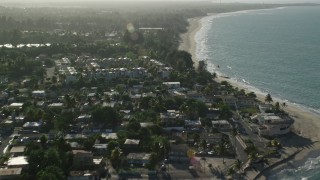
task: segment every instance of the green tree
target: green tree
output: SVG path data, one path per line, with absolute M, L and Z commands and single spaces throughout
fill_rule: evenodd
M 117 124 L 121 122 L 118 121 L 120 120 L 119 115 L 115 109 L 111 107 L 102 107 L 98 106 L 94 108 L 95 109 L 91 112 L 92 118 L 92 120 L 97 123 L 101 124 L 109 128 L 113 128 L 116 127 Z
M 136 132 L 140 130 L 141 126 L 139 122 L 135 119 L 131 119 L 127 125 L 126 128 L 128 131 Z
M 280 103 L 278 102 L 276 102 L 274 108 L 275 112 L 278 113 L 281 111 L 280 107 Z
M 244 150 L 247 155 L 249 159 L 254 160 L 257 158 L 258 149 L 257 148 L 254 144 L 249 144 Z
M 36 178 L 38 180 L 62 180 L 66 179 L 66 176 L 65 176 L 63 171 L 57 166 L 56 166 L 53 165 L 49 166 L 41 170 L 37 173 Z
M 119 147 L 119 143 L 117 141 L 113 140 L 109 142 L 107 148 L 107 153 L 110 158 L 112 152 L 115 148 Z
M 257 97 L 255 93 L 253 92 L 251 92 L 246 95 L 249 97 L 256 98 Z
M 202 139 L 200 146 L 205 150 L 207 146 L 207 141 L 204 139 Z
M 192 55 L 189 53 L 185 51 L 173 50 L 167 56 L 166 61 L 170 63 L 173 67 L 174 68 L 179 71 L 184 72 L 189 70 L 193 70 L 193 66 Z
M 40 149 L 36 150 L 32 150 L 28 156 L 27 155 L 27 160 L 29 164 L 29 173 L 31 176 L 35 176 L 38 172 L 44 168 L 45 168 L 47 162 L 45 160 L 45 151 L 43 149 Z
M 286 102 L 284 102 L 281 104 L 283 108 L 287 107 L 287 106 Z
M 230 167 L 227 172 L 228 175 L 232 177 L 234 175 L 235 171 L 233 167 Z
M 227 143 L 225 139 L 223 138 L 221 138 L 221 142 L 220 140 L 218 147 L 218 151 L 219 155 L 223 157 L 223 163 L 225 163 L 224 158 L 227 148 L 226 147 Z
M 40 142 L 42 145 L 42 147 L 44 147 L 48 140 L 47 136 L 46 135 L 42 135 L 40 138 Z
M 237 159 L 236 159 L 233 165 L 234 169 L 239 172 L 241 169 L 242 164 L 241 160 Z
M 116 148 L 113 150 L 112 151 L 110 159 L 113 166 L 116 170 L 119 170 L 121 164 L 122 156 L 122 152 L 120 148 Z
M 273 100 L 270 94 L 268 93 L 265 98 L 265 102 L 269 103 L 273 102 Z
M 234 126 L 231 131 L 231 135 L 232 135 L 234 139 L 234 145 L 236 155 L 237 153 L 237 149 L 236 146 L 237 148 L 236 143 L 236 138 L 238 134 L 237 130 Z
M 207 69 L 207 65 L 206 61 L 202 60 L 201 59 L 198 63 L 198 71 L 200 72 L 208 70 Z
M 150 158 L 148 164 L 146 165 L 148 169 L 152 170 L 153 169 L 155 168 L 159 160 L 159 158 L 157 154 L 153 152 L 152 152 L 150 156 Z
M 225 104 L 223 104 L 220 108 L 220 118 L 227 119 L 231 117 L 232 115 L 232 114 L 231 110 L 229 106 Z
M 53 148 L 51 148 L 47 150 L 44 157 L 44 161 L 47 161 L 45 162 L 49 164 L 46 165 L 53 165 L 59 167 L 61 167 L 62 163 L 62 160 L 61 160 L 59 152 L 58 153 L 57 149 Z

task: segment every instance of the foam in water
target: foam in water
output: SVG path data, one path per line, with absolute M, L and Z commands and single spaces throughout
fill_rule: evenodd
M 265 15 L 267 16 L 271 15 L 275 13 L 275 9 L 270 9 L 268 10 L 253 10 L 237 12 L 227 13 L 211 16 L 206 17 L 201 20 L 202 28 L 196 33 L 195 40 L 197 42 L 196 51 L 196 59 L 201 60 L 208 60 L 208 70 L 211 72 L 216 72 L 218 75 L 231 77 L 231 81 L 241 84 L 244 88 L 254 92 L 257 94 L 265 95 L 267 93 L 271 93 L 275 100 L 285 102 L 289 104 L 310 112 L 320 114 L 320 109 L 317 107 L 310 104 L 302 103 L 295 100 L 291 98 L 290 101 L 284 95 L 274 91 L 271 92 L 269 88 L 270 86 L 269 82 L 265 82 L 261 80 L 258 82 L 262 85 L 258 88 L 254 87 L 255 83 L 251 82 L 249 78 L 239 75 L 234 72 L 237 72 L 236 66 L 224 65 L 227 69 L 220 68 L 216 68 L 219 64 L 215 61 L 217 51 L 212 51 L 212 48 L 216 48 L 221 44 L 216 43 L 214 47 L 209 46 L 208 35 L 213 36 L 218 36 L 210 31 L 215 27 L 215 19 L 226 17 L 231 18 L 241 15 L 246 15 L 249 13 L 255 12 L 253 15 L 259 14 L 261 17 Z M 312 49 L 316 52 L 320 46 L 319 44 L 303 44 L 301 42 L 294 44 L 284 41 L 280 41 L 276 43 L 289 48 L 291 44 L 295 48 L 301 48 L 302 50 L 305 48 Z M 219 55 L 220 61 L 227 61 L 228 49 L 223 49 L 227 47 L 218 47 L 218 48 L 222 48 L 223 52 L 219 51 L 220 54 L 223 53 L 227 56 Z M 254 41 L 247 38 L 248 43 L 250 43 L 255 46 L 264 43 L 268 45 L 273 43 L 272 41 L 268 42 L 264 42 Z M 279 65 L 285 65 L 289 62 L 284 59 L 279 58 Z M 288 8 L 277 8 L 277 10 L 290 9 Z M 230 73 L 226 73 L 226 71 L 233 71 L 232 76 Z M 214 61 L 217 64 L 213 64 Z M 319 86 L 314 88 L 320 88 Z
M 316 158 L 310 158 L 302 165 L 296 168 L 289 169 L 285 169 L 274 175 L 268 178 L 271 180 L 301 180 L 315 180 L 320 178 L 320 172 L 319 174 L 320 168 L 320 156 Z

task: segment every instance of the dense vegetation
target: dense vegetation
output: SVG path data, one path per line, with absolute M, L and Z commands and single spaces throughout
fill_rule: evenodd
M 142 7 L 138 3 L 129 7 L 129 5 L 123 7 L 111 4 L 106 8 L 97 7 L 81 8 L 58 8 L 54 7 L 42 8 L 14 8 L 0 7 L 0 44 L 13 44 L 13 48 L 0 47 L 0 69 L 1 75 L 9 78 L 10 86 L 2 84 L 0 88 L 7 91 L 11 97 L 18 101 L 22 94 L 19 88 L 26 87 L 32 90 L 43 89 L 56 95 L 50 102 L 63 102 L 66 109 L 52 110 L 38 107 L 35 101 L 30 101 L 30 92 L 22 109 L 15 111 L 6 108 L 2 109 L 2 113 L 8 116 L 14 113 L 18 115 L 23 114 L 28 121 L 37 121 L 41 119 L 44 123 L 43 134 L 55 129 L 60 137 L 52 141 L 48 141 L 47 137 L 42 137 L 40 143 L 29 143 L 26 154 L 30 167 L 25 176 L 30 179 L 64 179 L 70 170 L 72 159 L 70 152 L 70 147 L 62 138 L 66 133 L 74 131 L 74 119 L 80 114 L 84 112 L 92 116 L 92 122 L 88 125 L 108 129 L 117 130 L 118 140 L 109 142 L 106 156 L 111 162 L 114 167 L 122 167 L 127 168 L 123 154 L 129 152 L 122 146 L 126 138 L 140 139 L 143 151 L 152 153 L 151 160 L 146 166 L 151 169 L 164 157 L 170 148 L 168 139 L 164 134 L 159 121 L 159 114 L 169 109 L 179 110 L 191 119 L 205 116 L 208 108 L 203 102 L 170 96 L 157 75 L 157 71 L 138 59 L 142 56 L 147 56 L 158 60 L 175 69 L 173 73 L 165 80 L 172 81 L 179 81 L 183 87 L 192 89 L 195 84 L 203 86 L 200 92 L 209 95 L 218 88 L 216 83 L 211 80 L 216 76 L 206 71 L 205 64 L 200 63 L 198 69 L 194 68 L 192 57 L 190 53 L 178 50 L 180 34 L 186 31 L 188 25 L 187 18 L 205 15 L 212 12 L 218 13 L 246 9 L 274 7 L 271 5 L 223 5 L 203 3 L 185 3 L 165 5 L 158 3 Z M 44 67 L 48 68 L 53 66 L 53 61 L 67 56 L 75 67 L 76 56 L 89 55 L 94 58 L 125 57 L 131 58 L 135 64 L 147 68 L 152 75 L 143 79 L 119 78 L 112 80 L 107 83 L 102 79 L 94 78 L 86 79 L 79 75 L 77 82 L 70 84 L 62 83 L 63 76 L 59 76 L 57 71 L 51 78 L 44 79 L 46 72 Z M 143 91 L 155 93 L 155 97 L 142 97 L 139 103 L 135 103 L 124 87 L 145 84 Z M 105 142 L 100 136 L 96 135 L 83 139 L 77 139 L 77 143 L 83 146 L 85 150 L 91 150 L 94 143 L 98 141 Z M 222 103 L 222 99 L 216 99 L 216 103 L 211 106 L 220 108 L 220 117 L 226 119 L 232 116 L 230 108 Z M 126 126 L 121 126 L 123 115 L 119 111 L 125 109 L 133 112 L 133 117 L 128 120 Z M 50 46 L 17 48 L 17 44 L 50 43 Z M 100 102 L 122 101 L 112 107 L 103 107 Z M 87 97 L 87 88 L 97 87 L 93 98 Z M 29 84 L 19 86 L 11 82 L 19 82 L 24 79 L 30 79 Z M 115 90 L 120 94 L 107 97 L 103 92 Z M 86 101 L 90 106 L 86 109 L 80 111 L 78 107 Z M 223 91 L 233 92 L 232 87 L 225 82 Z M 151 122 L 155 124 L 150 127 L 141 127 L 140 122 Z M 81 65 L 76 66 L 80 72 L 89 71 Z M 205 126 L 212 126 L 211 120 L 203 119 Z M 151 30 L 139 29 L 144 27 L 151 28 L 160 28 Z M 223 150 L 225 143 L 221 144 Z

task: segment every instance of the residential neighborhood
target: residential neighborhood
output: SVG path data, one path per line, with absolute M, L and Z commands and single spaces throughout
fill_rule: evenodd
M 186 2 L 156 1 L 144 2 L 101 1 L 88 3 L 60 1 L 29 3 L 0 2 L 0 180 L 84 180 L 149 179 L 156 180 L 187 179 L 249 179 L 255 180 L 273 178 L 273 173 L 281 171 L 282 165 L 295 165 L 292 160 L 300 160 L 315 154 L 312 150 L 318 148 L 316 139 L 309 135 L 319 127 L 308 121 L 314 117 L 309 114 L 301 112 L 289 101 L 278 98 L 278 94 L 263 88 L 261 92 L 242 79 L 243 85 L 231 74 L 239 67 L 230 62 L 217 64 L 216 56 L 209 53 L 206 48 L 202 48 L 201 43 L 207 43 L 207 35 L 202 39 L 197 39 L 196 33 L 206 29 L 204 22 L 210 17 L 224 13 L 252 10 L 283 7 L 277 4 L 251 4 L 199 2 Z M 256 70 L 246 63 L 244 71 Z M 201 50 L 207 56 L 198 56 Z M 295 157 L 303 151 L 301 159 Z M 236 54 L 238 58 L 246 55 Z M 257 67 L 256 71 L 265 70 Z
M 59 160 L 67 164 L 69 173 L 68 179 L 112 178 L 110 179 L 144 177 L 164 179 L 173 178 L 177 175 L 181 178 L 192 176 L 197 172 L 199 177 L 210 177 L 206 172 L 220 173 L 220 176 L 236 176 L 245 179 L 245 174 L 255 167 L 255 162 L 259 162 L 260 166 L 267 166 L 265 159 L 279 155 L 280 145 L 276 144 L 278 148 L 266 149 L 268 143 L 273 142 L 275 137 L 289 133 L 293 120 L 280 109 L 276 110 L 274 106 L 257 101 L 253 93 L 248 94 L 235 89 L 226 82 L 217 83 L 213 74 L 209 83 L 203 85 L 183 86 L 184 82 L 170 81 L 175 70 L 170 66 L 145 56 L 134 59 L 125 57 L 116 59 L 110 58 L 99 59 L 88 56 L 77 57 L 72 63 L 67 57 L 62 57 L 54 61 L 55 65 L 47 70 L 43 77 L 47 82 L 44 86 L 35 88 L 25 87 L 23 81 L 2 92 L 3 96 L 2 100 L 1 129 L 2 143 L 1 148 L 3 152 L 2 161 L 4 169 L 0 173 L 0 179 L 13 179 L 31 169 L 39 167 L 41 162 L 31 160 L 41 155 L 34 156 L 33 151 L 39 151 L 46 158 L 64 158 Z M 56 146 L 64 147 L 62 152 L 57 151 Z M 240 163 L 236 169 L 234 162 Z M 55 74 L 49 74 L 53 68 Z M 39 150 L 40 146 L 47 150 Z

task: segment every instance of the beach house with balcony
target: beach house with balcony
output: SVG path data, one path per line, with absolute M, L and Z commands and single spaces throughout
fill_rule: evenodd
M 283 118 L 272 113 L 268 113 L 270 114 L 261 114 L 257 116 L 258 124 L 260 125 L 258 128 L 258 134 L 261 136 L 276 136 L 286 134 L 290 132 L 291 128 L 292 125 L 294 121 L 289 117 L 285 117 Z

